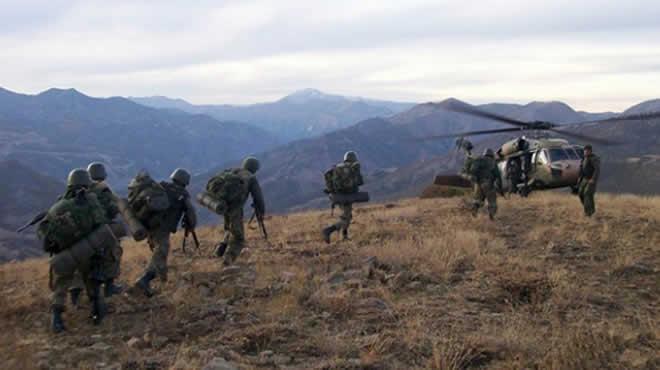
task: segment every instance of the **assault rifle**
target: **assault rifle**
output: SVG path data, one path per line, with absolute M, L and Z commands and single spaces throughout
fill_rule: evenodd
M 265 226 L 264 221 L 263 215 L 258 212 L 254 204 L 252 206 L 254 210 L 252 215 L 249 220 L 248 225 L 252 224 L 252 223 L 256 217 L 260 229 L 263 236 L 266 241 L 268 241 L 268 234 Z
M 38 223 L 43 220 L 46 216 L 48 211 L 44 211 L 38 214 L 26 224 L 16 230 L 17 233 L 20 233 L 26 229 Z
M 182 222 L 182 225 L 185 231 L 184 233 L 184 237 L 182 243 L 182 249 L 185 254 L 187 252 L 186 249 L 187 240 L 189 235 L 192 234 L 193 240 L 196 248 L 199 252 L 200 244 L 198 238 L 194 229 L 189 227 L 186 219 L 185 216 Z

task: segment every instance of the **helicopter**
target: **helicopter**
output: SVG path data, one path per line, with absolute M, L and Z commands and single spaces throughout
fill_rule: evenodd
M 471 131 L 453 134 L 431 136 L 425 140 L 456 138 L 456 146 L 458 150 L 463 150 L 468 158 L 472 157 L 473 144 L 465 137 L 501 133 L 511 133 L 518 132 L 523 134 L 504 143 L 495 151 L 497 164 L 501 174 L 502 192 L 515 193 L 526 198 L 532 191 L 564 188 L 568 187 L 576 194 L 580 175 L 580 165 L 584 155 L 582 145 L 570 143 L 567 139 L 551 137 L 542 133 L 553 132 L 570 138 L 601 145 L 617 145 L 622 143 L 616 141 L 592 137 L 568 131 L 567 126 L 547 121 L 524 121 L 481 110 L 468 104 L 460 102 L 453 102 L 443 108 L 454 112 L 505 123 L 516 127 Z M 570 125 L 635 120 L 644 120 L 660 118 L 660 112 L 655 112 L 614 117 L 605 119 L 580 122 Z M 435 178 L 434 184 L 464 187 L 471 187 L 467 174 L 462 173 L 458 175 L 440 175 Z

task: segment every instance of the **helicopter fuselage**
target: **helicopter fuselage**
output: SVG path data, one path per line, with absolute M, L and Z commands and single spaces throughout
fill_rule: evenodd
M 575 188 L 578 184 L 580 163 L 582 158 L 582 147 L 571 144 L 562 139 L 531 139 L 523 137 L 506 142 L 498 151 L 498 166 L 502 175 L 502 182 L 504 189 L 510 191 L 514 185 L 511 177 L 507 176 L 511 166 L 519 166 L 522 177 L 518 183 L 518 189 L 525 185 L 528 190 L 537 190 L 570 187 Z

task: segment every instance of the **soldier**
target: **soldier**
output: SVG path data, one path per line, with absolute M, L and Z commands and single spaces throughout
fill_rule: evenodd
M 177 168 L 170 176 L 171 182 L 164 181 L 159 184 L 166 190 L 169 201 L 169 207 L 165 210 L 153 216 L 154 222 L 149 222 L 148 233 L 148 242 L 153 254 L 150 262 L 143 275 L 135 284 L 148 298 L 154 294 L 151 288 L 150 283 L 157 275 L 163 282 L 167 281 L 167 261 L 169 253 L 170 241 L 170 233 L 176 233 L 180 221 L 182 221 L 182 226 L 189 230 L 194 230 L 197 221 L 195 211 L 190 200 L 190 196 L 186 188 L 190 182 L 190 175 L 185 169 Z
M 493 150 L 489 148 L 485 150 L 483 156 L 477 158 L 472 161 L 468 170 L 473 184 L 474 196 L 474 201 L 472 209 L 472 215 L 476 217 L 479 209 L 483 206 L 485 199 L 488 203 L 488 209 L 489 217 L 492 221 L 497 211 L 497 188 L 501 191 L 502 187 L 500 172 L 496 163 Z
M 600 173 L 600 158 L 593 153 L 592 145 L 586 145 L 584 148 L 584 156 L 580 165 L 579 186 L 578 195 L 583 206 L 585 215 L 590 218 L 596 211 L 594 196 L 595 198 L 597 183 Z
M 51 253 L 50 263 L 52 298 L 52 329 L 56 334 L 66 329 L 62 319 L 68 287 L 70 287 L 76 271 L 80 272 L 92 304 L 92 316 L 95 324 L 100 324 L 104 314 L 104 309 L 99 287 L 104 280 L 103 269 L 106 248 L 110 248 L 117 241 L 107 225 L 109 221 L 102 206 L 94 194 L 87 191 L 91 184 L 91 180 L 87 171 L 83 169 L 74 169 L 68 176 L 66 193 L 49 209 L 43 222 L 39 225 L 37 233 L 43 243 L 45 251 Z
M 105 181 L 107 177 L 107 173 L 103 164 L 98 162 L 93 162 L 88 165 L 87 170 L 92 180 L 92 183 L 89 189 L 90 192 L 94 193 L 105 210 L 107 218 L 112 221 L 115 220 L 119 212 L 116 202 L 116 197 Z M 106 260 L 111 264 L 104 269 L 106 276 L 104 295 L 106 297 L 110 297 L 115 294 L 120 294 L 124 288 L 114 284 L 115 279 L 119 276 L 121 259 L 123 251 L 119 242 L 115 247 L 108 250 L 108 257 Z M 71 301 L 74 306 L 78 306 L 79 297 L 84 287 L 82 279 L 79 273 L 77 273 L 72 288 L 70 289 Z M 113 221 L 114 226 L 112 231 L 124 229 L 119 223 Z M 115 235 L 118 240 L 125 235 Z
M 518 156 L 514 158 L 511 158 L 508 162 L 506 170 L 506 175 L 510 185 L 509 193 L 518 193 L 518 185 L 521 181 L 522 177 L 521 160 Z
M 331 169 L 334 184 L 333 187 L 338 189 L 326 189 L 326 193 L 335 192 L 351 194 L 359 192 L 359 187 L 364 184 L 363 178 L 360 171 L 360 165 L 358 161 L 357 154 L 353 151 L 347 151 L 344 156 L 344 161 Z M 332 233 L 336 231 L 341 231 L 344 240 L 348 240 L 348 232 L 352 219 L 352 211 L 353 207 L 352 203 L 340 203 L 339 206 L 341 210 L 341 214 L 339 220 L 334 224 L 323 229 L 321 233 L 324 241 L 329 244 Z
M 238 196 L 238 200 L 234 202 L 229 202 L 223 215 L 224 219 L 225 240 L 217 245 L 215 253 L 219 257 L 224 257 L 223 264 L 227 266 L 232 264 L 240 254 L 245 245 L 244 220 L 244 206 L 249 196 L 251 196 L 256 214 L 263 218 L 265 211 L 265 204 L 260 185 L 255 175 L 260 167 L 259 161 L 253 157 L 246 157 L 242 164 L 242 168 L 231 169 L 223 171 L 220 176 L 238 176 L 246 186 L 243 188 L 238 188 L 234 190 L 242 193 L 233 195 Z M 233 198 L 228 195 L 227 199 Z

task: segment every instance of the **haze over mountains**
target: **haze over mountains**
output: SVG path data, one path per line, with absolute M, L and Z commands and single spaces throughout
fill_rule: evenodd
M 277 101 L 273 102 L 239 106 L 222 104 L 216 105 L 193 105 L 181 99 L 173 99 L 161 96 L 149 97 L 134 97 L 128 98 L 138 103 L 155 108 L 176 109 L 191 113 L 206 114 L 220 120 L 225 120 L 245 122 L 268 131 L 287 141 L 311 137 L 347 127 L 365 119 L 376 117 L 386 117 L 411 108 L 414 104 L 369 99 L 358 97 L 348 97 L 331 94 L 327 94 L 315 89 L 304 89 L 288 95 Z

